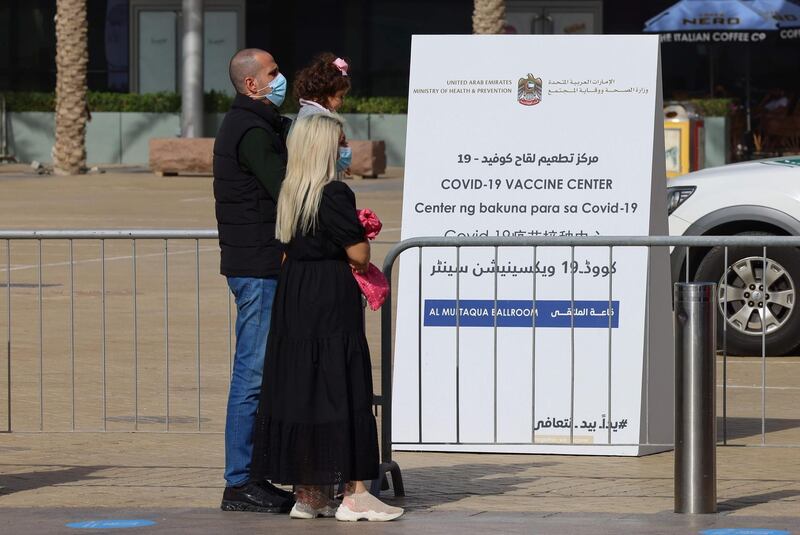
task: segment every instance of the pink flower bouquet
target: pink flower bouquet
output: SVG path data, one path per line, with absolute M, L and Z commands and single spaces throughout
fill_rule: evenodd
M 382 223 L 374 212 L 369 209 L 361 209 L 357 211 L 359 220 L 364 228 L 366 237 L 370 240 L 374 240 L 377 236 L 382 228 Z
M 379 309 L 385 301 L 389 294 L 389 284 L 382 272 L 378 267 L 370 263 L 366 272 L 362 273 L 353 272 L 355 278 L 371 310 L 375 311 Z M 357 211 L 359 220 L 365 229 L 365 235 L 369 240 L 373 240 L 379 233 L 382 227 L 382 223 L 374 212 L 368 209 L 361 209 Z

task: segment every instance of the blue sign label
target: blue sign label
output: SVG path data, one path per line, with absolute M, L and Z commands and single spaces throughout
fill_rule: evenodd
M 97 520 L 69 523 L 65 525 L 70 528 L 81 529 L 119 529 L 143 527 L 156 525 L 156 522 L 149 520 L 123 519 L 111 519 L 107 520 Z
M 455 299 L 440 300 L 436 299 L 425 299 L 424 325 L 431 327 L 455 327 L 457 312 L 460 327 L 493 327 L 496 323 L 498 327 L 532 327 L 535 321 L 536 328 L 570 328 L 574 323 L 574 328 L 610 328 L 619 328 L 619 301 L 613 301 L 609 309 L 609 301 L 585 300 L 537 300 L 535 308 L 532 300 L 459 300 L 457 308 Z
M 722 528 L 720 529 L 711 529 L 700 531 L 701 535 L 791 535 L 790 531 L 757 528 Z

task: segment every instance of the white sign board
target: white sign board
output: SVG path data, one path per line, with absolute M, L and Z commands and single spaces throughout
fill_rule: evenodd
M 575 247 L 491 248 L 427 248 L 402 254 L 399 284 L 393 406 L 393 448 L 403 450 L 639 455 L 666 448 L 640 445 L 672 442 L 672 353 L 667 250 Z M 412 47 L 402 237 L 433 236 L 592 236 L 667 234 L 659 44 L 657 36 L 503 36 L 413 36 Z

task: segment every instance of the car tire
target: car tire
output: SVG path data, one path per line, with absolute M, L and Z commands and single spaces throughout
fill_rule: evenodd
M 762 290 L 763 252 L 762 247 L 747 247 L 733 246 L 728 248 L 728 264 L 731 268 L 725 273 L 725 247 L 714 247 L 702 259 L 694 276 L 694 281 L 718 283 L 717 321 L 718 347 L 723 350 L 723 331 L 727 330 L 725 345 L 729 355 L 760 355 L 762 351 L 762 308 L 766 307 L 769 312 L 767 318 L 766 355 L 785 355 L 800 345 L 800 307 L 795 307 L 796 295 L 800 282 L 800 251 L 796 248 L 767 248 L 767 267 L 771 280 L 766 291 Z M 723 276 L 727 277 L 728 298 L 726 303 Z M 765 233 L 748 232 L 739 235 L 769 235 Z M 724 316 L 722 310 L 727 306 Z

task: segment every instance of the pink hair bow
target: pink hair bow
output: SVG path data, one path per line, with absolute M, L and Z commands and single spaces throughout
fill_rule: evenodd
M 341 72 L 343 76 L 348 76 L 348 70 L 349 66 L 347 62 L 341 58 L 337 58 L 333 61 L 333 65 Z

